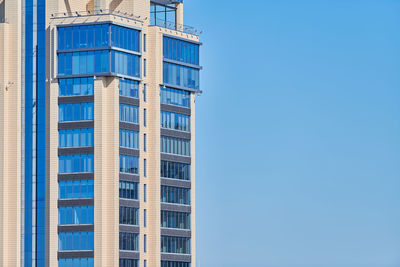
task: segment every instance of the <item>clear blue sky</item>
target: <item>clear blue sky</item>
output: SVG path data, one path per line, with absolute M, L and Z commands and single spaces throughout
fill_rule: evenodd
M 201 87 L 204 93 L 197 99 L 197 160 L 197 251 L 199 267 L 400 267 L 400 0 L 266 0 L 244 1 L 185 0 L 185 23 L 204 30 L 201 63 L 204 67 L 201 76 Z

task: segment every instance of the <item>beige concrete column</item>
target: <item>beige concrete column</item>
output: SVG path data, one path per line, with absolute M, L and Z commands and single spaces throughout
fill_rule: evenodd
M 21 183 L 22 179 L 21 166 L 21 26 L 21 1 L 7 1 L 4 12 L 6 23 L 0 23 L 0 266 L 19 266 L 21 258 Z
M 148 70 L 147 81 L 147 110 L 148 116 L 147 120 L 148 124 L 145 130 L 147 133 L 147 150 L 148 174 L 146 179 L 148 191 L 147 203 L 143 204 L 147 209 L 147 227 L 146 231 L 148 236 L 147 241 L 147 255 L 148 266 L 155 267 L 159 267 L 161 262 L 160 245 L 161 238 L 160 223 L 161 216 L 160 211 L 160 103 L 159 86 L 162 82 L 162 36 L 157 28 L 148 28 L 147 61 Z
M 118 220 L 119 206 L 119 195 L 118 191 L 119 171 L 119 102 L 118 79 L 101 77 L 95 80 L 94 85 L 94 168 L 94 218 L 95 222 L 94 227 L 94 265 L 100 267 L 118 266 L 119 248 L 118 236 L 119 230 Z
M 46 246 L 46 266 L 50 267 L 58 265 L 57 259 L 58 243 L 58 232 L 57 230 L 58 222 L 58 159 L 58 93 L 59 89 L 57 81 L 48 84 L 46 104 L 47 105 L 46 116 L 46 138 L 47 142 L 46 149 L 46 159 L 47 157 L 46 166 L 47 171 L 46 174 Z
M 176 19 L 175 23 L 177 24 L 176 26 L 178 30 L 179 28 L 179 27 L 183 25 L 183 3 L 179 3 L 177 4 L 176 5 Z
M 196 196 L 195 191 L 195 149 L 195 101 L 196 96 L 193 92 L 191 95 L 191 193 L 191 245 L 192 265 L 190 266 L 196 267 L 196 229 L 195 218 L 196 204 L 195 206 L 196 201 L 195 196 Z

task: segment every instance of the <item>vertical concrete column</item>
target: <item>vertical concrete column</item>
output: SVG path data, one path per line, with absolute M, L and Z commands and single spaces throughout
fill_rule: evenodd
M 191 129 L 190 127 L 191 133 L 191 174 L 190 172 L 191 178 L 191 215 L 191 251 L 192 259 L 191 257 L 192 265 L 190 265 L 196 267 L 196 231 L 195 216 L 196 206 L 195 195 L 196 197 L 195 190 L 195 135 L 195 100 L 196 96 L 193 92 L 191 95 Z
M 48 85 L 46 101 L 47 108 L 46 138 L 47 139 L 46 154 L 47 161 L 46 166 L 47 170 L 46 177 L 46 252 L 46 266 L 50 267 L 58 265 L 57 257 L 58 245 L 58 233 L 57 229 L 58 221 L 58 178 L 58 120 L 58 92 L 59 90 L 58 83 L 55 81 Z
M 19 266 L 21 258 L 21 194 L 19 189 L 22 188 L 21 157 L 21 66 L 21 1 L 7 1 L 7 3 L 3 3 L 5 23 L 0 23 L 0 122 L 0 266 Z
M 180 27 L 182 27 L 183 23 L 183 3 L 180 3 L 176 4 L 176 13 L 175 17 L 176 15 L 175 21 L 176 27 L 179 31 Z
M 94 265 L 100 267 L 118 266 L 119 248 L 118 236 L 119 230 L 118 220 L 119 204 L 118 182 L 119 180 L 119 135 L 119 102 L 118 79 L 102 77 L 95 80 L 94 85 L 94 172 L 94 208 L 95 212 L 94 217 L 95 222 L 94 227 Z
M 147 183 L 147 203 L 143 203 L 147 210 L 147 226 L 145 230 L 148 233 L 147 238 L 147 255 L 148 266 L 155 267 L 159 267 L 161 263 L 160 242 L 161 238 L 160 221 L 161 217 L 160 210 L 160 141 L 160 91 L 159 87 L 162 82 L 162 35 L 156 27 L 148 28 L 147 39 L 147 59 L 148 73 L 146 78 L 148 82 L 147 87 L 147 127 L 143 130 L 147 131 L 147 178 L 141 179 Z

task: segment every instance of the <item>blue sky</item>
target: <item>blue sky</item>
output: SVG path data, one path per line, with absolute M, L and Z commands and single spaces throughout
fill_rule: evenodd
M 202 95 L 196 100 L 197 164 L 197 267 L 400 267 L 400 0 L 266 0 L 242 1 L 185 0 L 185 23 L 204 30 L 202 36 L 201 63 L 204 67 L 201 76 Z

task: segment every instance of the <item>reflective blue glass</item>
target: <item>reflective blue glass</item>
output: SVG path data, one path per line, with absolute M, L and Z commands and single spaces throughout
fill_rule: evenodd
M 119 196 L 120 198 L 135 199 L 137 200 L 138 198 L 138 183 L 135 182 L 121 181 L 119 183 Z
M 169 211 L 162 210 L 161 213 L 161 227 L 166 228 L 186 229 L 190 229 L 190 213 L 183 212 Z
M 93 198 L 94 194 L 94 180 L 76 180 L 74 181 L 60 181 L 59 184 L 59 199 L 70 199 L 89 198 Z
M 59 79 L 59 96 L 68 96 L 87 95 L 93 95 L 94 91 L 94 81 L 93 77 L 87 77 L 83 78 L 75 78 Z
M 190 205 L 190 189 L 186 188 L 177 187 L 165 186 L 161 186 L 161 202 L 178 204 L 189 205 Z
M 119 224 L 135 225 L 139 225 L 139 208 L 127 207 L 120 206 L 119 209 Z
M 84 48 L 105 47 L 109 47 L 108 35 L 109 37 L 109 24 L 104 24 L 100 25 L 86 25 L 76 26 L 58 27 L 58 50 L 67 49 L 79 49 Z
M 177 155 L 190 156 L 190 140 L 186 139 L 178 138 L 167 136 L 161 136 L 161 143 L 160 141 L 161 148 L 161 152 L 164 153 L 175 154 Z
M 71 75 L 90 74 L 106 72 L 110 72 L 109 65 L 109 50 L 102 50 L 98 51 L 79 52 L 67 53 L 59 53 L 58 57 L 59 59 L 58 63 L 59 75 Z
M 58 74 L 61 75 L 65 75 L 66 71 L 65 65 L 65 61 L 66 55 L 64 54 L 60 54 L 58 57 Z
M 191 267 L 191 263 L 189 262 L 170 261 L 161 261 L 161 267 Z
M 165 58 L 195 65 L 199 65 L 199 45 L 194 43 L 181 40 L 168 37 L 163 37 L 163 54 Z
M 93 108 L 94 110 L 94 105 L 93 101 L 88 103 L 82 103 L 64 104 L 60 104 L 59 107 L 59 122 L 70 121 L 94 120 Z
M 191 239 L 186 237 L 166 236 L 161 236 L 161 252 L 168 253 L 191 254 L 190 253 L 191 249 L 190 248 L 190 243 Z
M 67 259 L 58 259 L 58 267 L 94 267 L 94 259 L 92 258 L 71 258 Z
M 139 250 L 139 235 L 135 233 L 131 233 L 121 232 L 119 234 L 119 248 L 120 250 L 137 251 Z
M 120 172 L 125 173 L 138 174 L 139 172 L 139 166 L 138 157 L 134 156 L 122 155 L 120 155 Z
M 179 65 L 165 62 L 163 64 L 163 82 L 167 84 L 188 88 L 195 89 L 199 89 L 199 70 L 197 69 Z
M 140 52 L 140 31 L 115 25 L 106 24 L 90 25 L 58 27 L 58 49 L 74 49 L 97 48 L 101 51 L 80 51 L 65 53 L 63 52 L 58 54 L 58 75 L 79 75 L 84 74 L 107 73 L 111 71 L 118 74 L 135 77 L 140 77 L 140 56 L 118 51 L 110 50 L 111 46 L 137 52 Z M 110 68 L 110 58 L 112 63 Z
M 161 177 L 175 179 L 186 180 L 190 180 L 191 175 L 190 174 L 191 171 L 190 164 L 187 164 L 175 162 L 165 161 L 161 161 Z
M 111 25 L 111 46 L 128 50 L 139 52 L 140 50 L 140 31 L 133 29 L 128 28 L 117 25 Z
M 101 47 L 102 45 L 102 26 L 100 25 L 96 25 L 94 26 L 95 36 L 95 47 Z
M 140 77 L 140 56 L 132 54 L 112 50 L 111 53 L 111 72 L 112 72 L 129 76 L 136 77 Z
M 93 172 L 94 170 L 94 155 L 92 154 L 79 154 L 75 155 L 60 155 L 59 158 L 59 173 L 74 173 L 89 172 Z
M 138 149 L 139 145 L 139 134 L 137 131 L 133 131 L 124 129 L 120 129 L 119 138 L 119 143 L 121 147 L 124 147 Z
M 94 129 L 92 128 L 76 128 L 78 129 L 59 130 L 59 147 L 84 147 L 93 146 L 94 144 Z
M 119 115 L 120 121 L 128 122 L 133 123 L 138 123 L 139 121 L 138 107 L 133 105 L 123 104 L 120 103 L 119 108 Z
M 119 267 L 139 267 L 139 260 L 135 259 L 130 259 L 120 258 L 119 261 Z
M 60 225 L 79 224 L 92 224 L 95 222 L 93 221 L 94 215 L 94 207 L 92 206 L 74 206 L 70 207 L 60 207 L 58 208 L 59 212 L 59 220 L 58 224 Z
M 190 132 L 190 116 L 182 114 L 165 111 L 162 110 L 161 113 L 160 121 L 161 127 L 170 129 L 183 131 Z
M 129 97 L 138 98 L 139 82 L 137 81 L 126 79 L 119 78 L 119 93 L 121 96 L 125 96 Z
M 93 232 L 70 232 L 66 233 L 60 232 L 59 234 L 58 232 L 59 242 L 59 251 L 85 250 L 93 250 L 93 246 L 94 238 Z
M 161 86 L 160 87 L 160 98 L 161 104 L 166 104 L 173 105 L 190 108 L 190 95 L 191 93 L 187 91 L 177 89 Z

